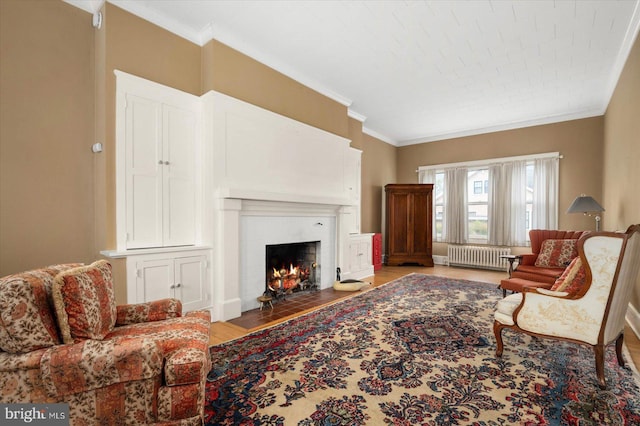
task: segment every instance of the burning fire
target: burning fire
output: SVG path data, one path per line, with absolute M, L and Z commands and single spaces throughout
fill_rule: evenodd
M 269 281 L 269 287 L 273 292 L 281 288 L 285 291 L 292 290 L 298 286 L 300 282 L 308 278 L 309 274 L 309 269 L 298 266 L 294 267 L 291 263 L 288 270 L 284 267 L 278 270 L 272 267 L 273 273 Z

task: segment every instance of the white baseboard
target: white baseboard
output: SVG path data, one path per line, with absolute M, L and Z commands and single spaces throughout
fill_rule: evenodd
M 633 331 L 638 338 L 640 338 L 640 313 L 633 305 L 629 304 L 628 307 L 625 318 L 628 325 Z

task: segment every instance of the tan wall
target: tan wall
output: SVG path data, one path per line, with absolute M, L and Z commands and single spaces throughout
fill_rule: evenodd
M 602 200 L 602 187 L 603 117 L 591 118 L 485 134 L 403 147 L 399 148 L 398 157 L 398 183 L 417 183 L 417 168 L 421 166 L 551 152 L 560 152 L 564 158 L 560 161 L 559 182 L 559 229 L 588 230 L 595 230 L 595 222 L 593 218 L 565 213 L 575 197 L 583 193 L 593 196 L 598 201 Z M 445 254 L 446 245 L 434 244 L 434 254 Z
M 604 202 L 603 206 L 606 210 L 603 215 L 604 229 L 617 230 L 626 229 L 629 225 L 640 223 L 640 147 L 640 40 L 637 39 L 628 58 L 605 115 L 604 126 Z M 636 310 L 640 312 L 640 278 L 638 278 L 631 302 Z
M 59 262 L 88 262 L 94 258 L 94 232 L 93 155 L 90 148 L 94 139 L 94 109 L 93 30 L 89 14 L 62 2 L 2 0 L 0 4 L 0 241 L 0 276 Z
M 343 137 L 349 137 L 349 119 L 347 115 L 347 107 L 311 89 L 249 57 L 213 39 L 203 47 L 202 82 L 204 92 L 214 90 L 321 129 Z
M 364 233 L 380 233 L 383 229 L 383 198 L 384 186 L 389 183 L 395 183 L 397 172 L 396 162 L 397 152 L 397 148 L 367 134 L 363 134 L 362 140 L 363 146 L 362 162 L 361 217 L 361 231 Z

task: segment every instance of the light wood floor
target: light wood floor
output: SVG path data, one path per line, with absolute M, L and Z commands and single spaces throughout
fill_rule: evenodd
M 428 274 L 493 283 L 496 285 L 496 293 L 499 282 L 505 277 L 505 272 L 499 272 L 461 268 L 457 268 L 438 265 L 433 267 L 405 266 L 394 267 L 385 266 L 373 276 L 363 279 L 372 283 L 374 287 L 396 279 L 413 272 Z M 216 322 L 211 325 L 210 344 L 214 345 L 241 337 L 252 332 L 287 320 L 291 318 L 321 307 L 321 304 L 313 308 L 303 310 L 298 313 L 270 322 L 259 321 L 249 326 L 240 326 L 231 322 Z M 629 327 L 625 327 L 624 340 L 636 367 L 640 369 L 640 340 Z M 340 297 L 350 297 L 355 293 L 345 292 L 340 292 Z M 279 308 L 276 303 L 274 309 Z M 333 291 L 331 289 L 321 291 Z M 244 320 L 243 324 L 248 323 Z

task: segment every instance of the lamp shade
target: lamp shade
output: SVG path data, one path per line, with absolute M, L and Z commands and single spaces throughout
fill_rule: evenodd
M 605 209 L 597 202 L 590 196 L 582 194 L 575 199 L 567 211 L 567 213 L 595 213 L 604 211 Z

